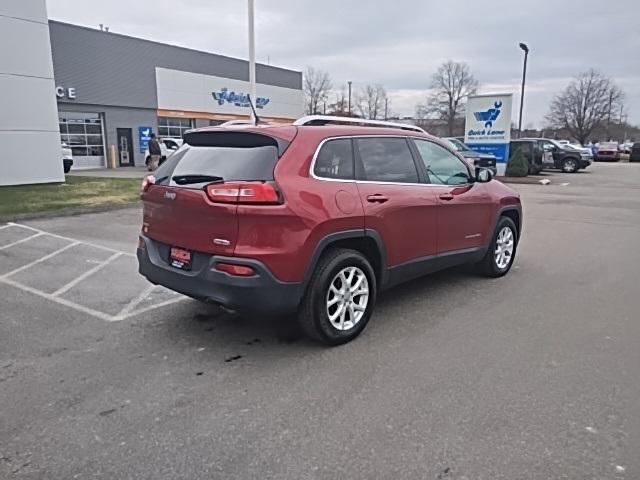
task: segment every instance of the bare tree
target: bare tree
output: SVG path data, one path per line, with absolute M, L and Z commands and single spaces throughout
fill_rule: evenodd
M 441 65 L 432 77 L 430 87 L 432 91 L 428 96 L 426 104 L 417 106 L 416 113 L 419 118 L 433 118 L 446 121 L 448 136 L 454 136 L 455 122 L 463 116 L 466 98 L 477 91 L 478 83 L 471 73 L 469 67 L 466 63 L 447 61 Z
M 356 107 L 362 118 L 373 119 L 381 118 L 384 114 L 385 106 L 385 102 L 387 98 L 387 91 L 380 85 L 365 85 L 356 95 Z
M 574 78 L 563 92 L 556 95 L 552 101 L 546 119 L 550 126 L 557 128 L 564 128 L 577 140 L 583 145 L 587 140 L 596 129 L 609 122 L 616 112 L 620 111 L 624 94 L 609 78 L 596 70 L 590 69 Z
M 343 85 L 339 91 L 335 92 L 335 102 L 328 105 L 329 112 L 328 113 L 329 115 L 340 116 L 349 116 L 348 109 L 348 101 L 346 91 L 346 86 Z
M 320 113 L 320 104 L 327 101 L 332 86 L 332 82 L 328 73 L 321 70 L 317 70 L 312 67 L 307 67 L 303 76 L 303 90 L 305 101 L 305 110 L 309 115 Z

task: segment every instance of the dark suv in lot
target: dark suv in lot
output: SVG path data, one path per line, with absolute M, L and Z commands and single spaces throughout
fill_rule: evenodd
M 593 159 L 582 154 L 581 152 L 570 146 L 561 144 L 551 139 L 545 138 L 522 138 L 511 143 L 530 143 L 535 145 L 534 152 L 540 153 L 541 157 L 541 164 L 542 168 L 559 169 L 566 173 L 574 173 L 591 165 Z
M 137 252 L 140 273 L 151 281 L 192 297 L 239 312 L 279 314 L 297 313 L 300 324 L 310 337 L 335 346 L 355 338 L 369 322 L 378 292 L 407 280 L 454 265 L 473 261 L 487 276 L 498 277 L 507 273 L 513 263 L 521 231 L 522 215 L 519 194 L 492 178 L 489 170 L 472 168 L 443 142 L 414 126 L 388 125 L 329 125 L 332 117 L 305 117 L 290 125 L 217 127 L 194 130 L 185 134 L 185 144 L 154 173 L 143 181 L 143 224 Z

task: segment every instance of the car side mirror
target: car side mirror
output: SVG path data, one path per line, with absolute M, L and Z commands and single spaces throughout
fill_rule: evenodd
M 475 172 L 475 178 L 478 183 L 485 183 L 490 182 L 493 178 L 493 173 L 490 169 L 484 168 L 476 167 Z

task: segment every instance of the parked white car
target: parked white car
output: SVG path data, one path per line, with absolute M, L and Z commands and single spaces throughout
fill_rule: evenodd
M 66 144 L 62 142 L 61 149 L 62 157 L 64 173 L 69 173 L 74 162 L 73 161 L 72 149 Z
M 183 143 L 183 139 L 175 138 L 164 138 L 159 140 L 161 151 L 161 156 L 159 164 L 161 164 L 181 147 Z M 145 164 L 150 171 L 150 156 L 148 148 L 145 152 Z

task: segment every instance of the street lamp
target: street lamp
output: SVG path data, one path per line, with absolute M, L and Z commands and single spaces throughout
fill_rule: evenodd
M 256 97 L 256 76 L 255 53 L 254 21 L 254 0 L 248 0 L 248 25 L 249 47 L 249 76 L 251 100 L 255 105 Z M 255 124 L 256 119 L 252 110 L 251 119 Z
M 350 118 L 351 116 L 351 105 L 352 85 L 352 81 L 350 80 L 346 83 L 348 83 L 348 112 Z
M 522 84 L 521 95 L 519 116 L 518 133 L 518 138 L 521 138 L 522 126 L 523 104 L 524 100 L 525 82 L 526 76 L 527 60 L 529 51 L 529 47 L 524 43 L 519 43 L 519 47 L 524 51 L 524 60 L 523 71 Z

